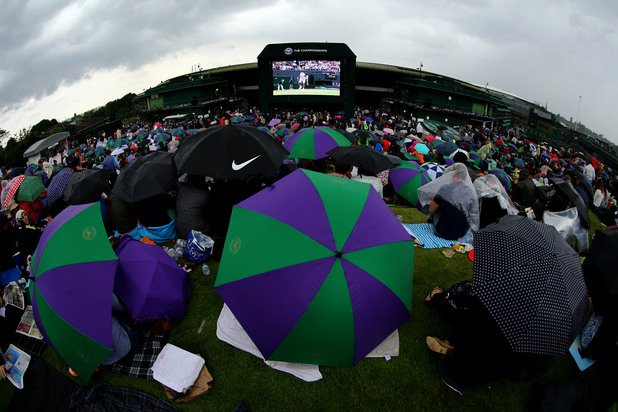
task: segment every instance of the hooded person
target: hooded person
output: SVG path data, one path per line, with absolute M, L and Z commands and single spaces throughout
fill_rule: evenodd
M 483 228 L 489 224 L 497 221 L 503 216 L 507 214 L 513 215 L 517 215 L 519 211 L 511 200 L 497 176 L 489 174 L 480 177 L 475 180 L 473 184 L 479 199 L 480 209 L 480 228 Z
M 461 238 L 470 230 L 478 231 L 480 223 L 480 215 L 478 199 L 476 192 L 465 165 L 456 163 L 447 168 L 442 176 L 418 189 L 418 198 L 423 209 L 429 212 L 430 220 L 433 224 L 436 235 L 445 239 L 454 240 Z

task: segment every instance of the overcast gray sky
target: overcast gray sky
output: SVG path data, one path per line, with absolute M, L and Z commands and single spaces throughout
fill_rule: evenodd
M 358 61 L 386 63 L 416 68 L 422 60 L 425 70 L 501 89 L 548 106 L 549 111 L 576 119 L 580 95 L 579 121 L 618 144 L 616 113 L 618 50 L 618 0 L 563 1 L 523 0 L 510 2 L 495 0 L 448 0 L 418 1 L 414 0 L 292 1 L 128 1 L 4 0 L 0 17 L 0 128 L 15 132 L 45 118 L 62 120 L 133 92 L 138 93 L 168 78 L 189 72 L 192 65 L 199 63 L 204 68 L 256 61 L 258 53 L 269 43 L 325 41 L 347 43 L 355 53 Z

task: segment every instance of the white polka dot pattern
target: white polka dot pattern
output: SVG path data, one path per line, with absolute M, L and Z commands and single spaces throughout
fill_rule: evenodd
M 476 233 L 474 237 L 475 258 L 473 273 L 473 284 L 477 295 L 497 324 L 514 352 L 535 354 L 562 355 L 567 351 L 576 334 L 580 331 L 587 319 L 587 291 L 578 255 L 562 238 L 553 227 L 521 216 L 508 216 Z

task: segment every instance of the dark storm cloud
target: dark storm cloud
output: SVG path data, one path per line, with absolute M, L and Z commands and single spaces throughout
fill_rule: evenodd
M 29 2 L 18 0 L 3 4 L 0 20 L 0 97 L 0 107 L 4 111 L 31 97 L 38 98 L 52 93 L 64 84 L 70 84 L 83 78 L 93 71 L 118 67 L 137 68 L 157 58 L 179 50 L 195 48 L 209 42 L 215 42 L 219 40 L 216 28 L 224 24 L 229 15 L 239 9 L 237 3 L 228 1 L 149 1 L 127 2 L 82 1 L 69 3 L 65 1 L 51 1 Z M 260 6 L 264 2 L 254 1 L 242 1 L 243 9 Z

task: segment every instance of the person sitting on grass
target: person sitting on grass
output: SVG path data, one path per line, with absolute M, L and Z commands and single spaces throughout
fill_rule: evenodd
M 477 195 L 465 165 L 456 163 L 447 168 L 442 176 L 431 182 L 419 188 L 417 192 L 420 204 L 429 215 L 429 222 L 433 223 L 435 235 L 450 240 L 456 240 L 462 237 L 470 230 L 476 231 L 479 227 L 480 218 L 479 205 Z
M 339 177 L 347 179 L 350 179 L 351 174 L 353 167 L 348 165 L 336 164 L 335 164 L 334 168 L 334 172 L 330 173 L 330 175 Z
M 553 357 L 546 355 L 536 355 L 513 352 L 499 327 L 474 292 L 472 282 L 465 281 L 445 290 L 436 286 L 425 299 L 426 304 L 440 313 L 454 328 L 451 339 L 447 340 L 432 336 L 426 336 L 426 344 L 431 351 L 443 355 L 437 366 L 438 374 L 446 385 L 461 395 L 464 390 L 475 386 L 488 384 L 505 378 L 514 377 L 522 379 L 530 379 L 551 365 Z
M 110 366 L 121 361 L 129 356 L 133 355 L 142 348 L 143 340 L 143 332 L 135 322 L 131 318 L 125 308 L 114 294 L 112 300 L 112 316 L 111 320 L 112 340 L 113 344 L 112 351 L 108 356 L 101 364 L 103 367 Z M 70 374 L 74 377 L 78 376 L 74 369 L 68 368 Z
M 358 168 L 358 172 L 357 175 L 351 177 L 351 180 L 359 181 L 365 183 L 371 184 L 374 190 L 383 198 L 383 186 L 382 182 L 379 177 L 377 177 L 375 173 L 373 173 L 368 170 L 362 168 Z

